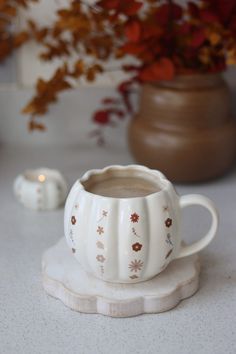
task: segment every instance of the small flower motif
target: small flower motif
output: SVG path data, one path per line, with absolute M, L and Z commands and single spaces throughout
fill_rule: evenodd
M 135 223 L 138 222 L 139 218 L 139 215 L 136 213 L 132 213 L 134 214 L 131 214 L 130 218 L 131 222 Z
M 104 244 L 100 241 L 99 240 L 96 244 L 99 249 L 104 249 Z
M 97 255 L 96 259 L 98 260 L 96 261 L 103 263 L 105 261 L 105 257 L 102 255 Z
M 104 228 L 100 226 L 98 226 L 97 231 L 98 234 L 100 235 L 104 233 Z
M 103 210 L 102 212 L 102 216 L 106 217 L 108 215 L 108 211 Z
M 167 218 L 165 222 L 166 227 L 168 227 L 169 228 L 172 224 L 172 219 L 168 218 Z
M 134 227 L 132 227 L 132 232 L 136 237 L 140 237 L 137 233 Z
M 135 279 L 140 278 L 138 276 L 134 274 L 135 275 L 130 276 L 130 279 L 134 280 Z
M 173 249 L 170 249 L 172 250 L 168 250 L 170 251 L 166 254 L 165 259 L 166 259 L 170 256 L 173 251 Z
M 74 248 L 72 248 L 72 253 L 75 253 L 76 251 L 76 249 Z
M 72 216 L 71 218 L 71 222 L 74 226 L 76 224 L 76 220 L 75 216 Z
M 131 263 L 130 262 L 129 267 L 132 273 L 134 270 L 135 274 L 137 271 L 142 269 L 143 263 L 141 260 L 136 260 L 136 258 L 133 262 L 132 260 Z
M 171 235 L 169 232 L 167 235 L 166 243 L 173 246 L 172 240 L 171 239 Z
M 102 215 L 97 222 L 99 223 L 101 221 L 106 217 L 107 217 L 108 213 L 108 211 L 104 210 L 102 210 Z
M 136 252 L 140 251 L 143 245 L 137 242 L 138 243 L 136 243 L 132 245 L 132 249 Z
M 73 233 L 72 229 L 71 231 L 70 229 L 69 236 L 71 241 L 74 245 Z

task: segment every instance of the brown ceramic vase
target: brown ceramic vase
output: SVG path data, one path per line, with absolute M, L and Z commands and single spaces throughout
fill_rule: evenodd
M 170 180 L 178 182 L 195 182 L 207 180 L 221 175 L 234 164 L 236 156 L 236 122 L 233 118 L 230 111 L 230 95 L 229 88 L 220 74 L 210 75 L 192 75 L 180 76 L 172 81 L 144 85 L 141 95 L 139 112 L 130 123 L 129 132 L 129 142 L 130 148 L 137 162 L 152 168 L 161 170 Z

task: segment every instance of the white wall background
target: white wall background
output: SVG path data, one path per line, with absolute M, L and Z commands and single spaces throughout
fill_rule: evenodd
M 92 114 L 96 109 L 100 107 L 100 102 L 102 98 L 115 93 L 114 87 L 121 78 L 119 72 L 112 73 L 108 76 L 102 77 L 98 83 L 91 87 L 81 86 L 76 90 L 62 94 L 59 103 L 51 107 L 49 114 L 42 118 L 45 122 L 48 130 L 44 133 L 37 132 L 29 133 L 27 129 L 27 117 L 20 114 L 22 108 L 33 93 L 32 84 L 37 76 L 37 72 L 46 76 L 50 73 L 51 67 L 42 65 L 36 58 L 37 48 L 31 44 L 18 54 L 17 58 L 13 57 L 0 66 L 0 141 L 2 144 L 45 145 L 64 145 L 84 143 L 94 145 L 94 140 L 89 137 L 89 132 L 94 129 L 91 119 Z M 106 137 L 107 141 L 114 145 L 122 145 L 126 144 L 126 138 L 125 140 L 127 120 L 114 128 L 110 128 L 106 130 Z M 233 111 L 236 117 L 236 67 L 228 70 L 225 76 L 231 88 L 232 96 L 232 103 Z M 54 0 L 50 1 L 42 0 L 41 6 L 37 11 L 47 22 L 50 16 L 44 17 L 43 13 L 48 13 L 52 12 L 55 3 L 60 4 L 68 0 Z

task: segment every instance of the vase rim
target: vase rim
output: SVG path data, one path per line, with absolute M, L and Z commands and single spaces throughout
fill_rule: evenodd
M 179 89 L 184 88 L 197 87 L 202 88 L 206 87 L 206 88 L 222 84 L 224 81 L 222 74 L 222 72 L 218 73 L 207 73 L 185 74 L 177 75 L 171 80 L 164 80 L 152 83 L 151 84 L 152 86 L 161 87 L 167 87 Z

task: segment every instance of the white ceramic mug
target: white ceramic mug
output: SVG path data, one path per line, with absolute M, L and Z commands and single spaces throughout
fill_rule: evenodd
M 208 245 L 215 236 L 218 226 L 218 214 L 213 202 L 204 196 L 195 194 L 179 197 L 171 183 L 161 172 L 137 165 L 128 166 L 110 166 L 101 170 L 92 170 L 85 173 L 81 179 L 76 181 L 69 194 L 65 208 L 64 228 L 67 241 L 74 255 L 84 269 L 98 278 L 106 281 L 122 283 L 131 283 L 144 281 L 153 277 L 165 269 L 171 260 L 197 253 Z M 182 208 L 191 205 L 201 205 L 210 211 L 212 218 L 212 222 L 209 232 L 198 241 L 188 246 L 181 246 L 181 233 L 180 228 Z M 156 190 L 146 195 L 131 197 L 127 194 L 124 186 L 123 197 L 105 196 L 89 190 L 88 186 L 103 183 L 103 187 L 117 179 L 122 184 L 122 179 L 133 178 L 134 183 L 130 183 L 130 190 L 141 179 L 146 182 L 157 186 Z

